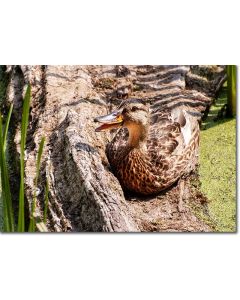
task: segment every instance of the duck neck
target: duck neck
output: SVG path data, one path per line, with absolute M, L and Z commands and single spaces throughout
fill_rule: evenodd
M 129 132 L 128 145 L 131 148 L 137 148 L 137 149 L 146 151 L 147 149 L 146 145 L 148 133 L 149 126 L 147 125 L 143 126 L 145 125 L 139 124 L 141 125 L 132 124 L 131 125 L 127 127 Z

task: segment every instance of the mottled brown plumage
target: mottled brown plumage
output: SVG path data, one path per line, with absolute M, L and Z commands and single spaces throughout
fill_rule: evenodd
M 100 131 L 108 129 L 120 128 L 111 142 L 107 146 L 107 155 L 111 166 L 114 173 L 119 180 L 123 188 L 132 191 L 143 194 L 155 194 L 165 189 L 170 186 L 182 176 L 194 169 L 197 161 L 199 142 L 199 124 L 195 112 L 189 111 L 187 107 L 176 108 L 173 110 L 163 109 L 153 111 L 149 109 L 148 105 L 141 100 L 131 99 L 123 102 L 116 111 L 106 116 L 96 118 L 95 121 L 105 123 L 95 130 Z

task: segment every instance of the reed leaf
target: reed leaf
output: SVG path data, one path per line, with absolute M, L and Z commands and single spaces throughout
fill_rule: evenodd
M 7 134 L 9 123 L 11 118 L 12 110 L 12 105 L 9 110 L 6 122 L 5 129 L 3 130 L 2 116 L 0 111 L 0 157 L 1 179 L 1 186 L 2 190 L 1 191 L 2 195 L 3 207 L 4 229 L 5 232 L 13 232 L 14 230 L 14 221 L 13 214 L 12 201 L 10 188 L 9 175 L 7 166 L 6 151 L 6 144 Z
M 7 118 L 4 130 L 3 137 L 3 144 L 4 142 L 3 146 L 4 152 L 6 149 L 7 137 L 9 126 L 10 121 L 13 109 L 13 104 L 11 104 L 10 107 Z
M 30 219 L 29 232 L 35 232 L 36 223 L 35 218 L 36 200 L 37 189 L 38 181 L 40 170 L 41 156 L 42 158 L 43 149 L 45 141 L 45 140 L 44 136 L 41 140 L 39 147 L 38 153 L 37 155 L 36 170 L 36 174 L 34 183 L 35 187 L 34 188 L 34 192 L 32 204 L 31 216 Z
M 48 177 L 46 180 L 45 194 L 44 201 L 44 217 L 43 221 L 45 225 L 47 221 L 48 202 L 49 201 L 48 196 L 49 192 L 49 188 Z
M 24 204 L 25 206 L 24 197 L 24 154 L 26 142 L 27 132 L 28 123 L 29 119 L 29 114 L 31 95 L 31 87 L 32 86 L 28 85 L 24 99 L 23 108 L 21 127 L 21 134 L 20 165 L 20 185 L 19 200 L 19 204 L 18 225 L 18 232 L 24 232 L 25 230 L 25 221 Z

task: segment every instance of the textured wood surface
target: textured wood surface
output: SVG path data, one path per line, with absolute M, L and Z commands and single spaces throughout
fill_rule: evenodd
M 188 105 L 202 113 L 208 108 L 224 77 L 223 67 L 209 66 L 94 66 L 13 66 L 8 70 L 11 79 L 8 90 L 8 102 L 14 102 L 14 126 L 12 140 L 16 154 L 19 150 L 19 129 L 21 117 L 22 96 L 28 82 L 32 87 L 31 115 L 27 141 L 26 158 L 26 194 L 28 205 L 31 204 L 35 171 L 36 152 L 42 136 L 46 136 L 38 198 L 37 213 L 42 216 L 44 188 L 47 176 L 50 184 L 48 222 L 47 226 L 50 231 L 64 232 L 69 231 L 96 231 L 119 232 L 158 231 L 211 231 L 211 228 L 196 217 L 191 207 L 190 202 L 202 207 L 197 194 L 194 194 L 188 184 L 185 189 L 185 209 L 182 214 L 177 211 L 179 188 L 177 184 L 157 197 L 141 198 L 135 195 L 124 194 L 118 181 L 111 171 L 105 152 L 106 145 L 112 138 L 109 132 L 99 134 L 94 131 L 95 127 L 93 120 L 96 116 L 107 113 L 124 99 L 131 98 L 141 98 L 150 103 L 153 109 L 164 106 L 174 107 L 181 105 Z

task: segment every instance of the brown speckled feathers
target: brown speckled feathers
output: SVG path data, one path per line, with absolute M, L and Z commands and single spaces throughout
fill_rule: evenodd
M 185 107 L 181 107 L 171 111 L 166 109 L 164 110 L 150 111 L 150 117 L 148 134 L 146 140 L 146 147 L 142 148 L 135 148 L 128 145 L 128 138 L 129 134 L 127 128 L 120 128 L 111 142 L 107 147 L 107 155 L 113 171 L 116 176 L 119 180 L 123 188 L 143 194 L 154 194 L 169 187 L 183 175 L 188 173 L 195 168 L 197 161 L 199 142 L 199 126 L 197 118 L 194 114 Z

